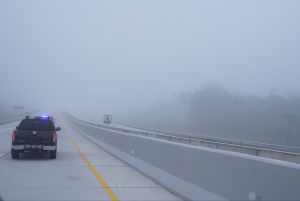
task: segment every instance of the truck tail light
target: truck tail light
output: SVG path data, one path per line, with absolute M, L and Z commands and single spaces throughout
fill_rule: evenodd
M 52 136 L 52 141 L 54 144 L 57 140 L 57 133 L 55 131 Z
M 14 142 L 16 138 L 16 132 L 15 130 L 12 134 L 12 141 Z

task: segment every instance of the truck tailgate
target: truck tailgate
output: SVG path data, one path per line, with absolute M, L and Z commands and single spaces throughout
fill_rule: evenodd
M 52 139 L 53 133 L 56 131 L 42 131 L 24 130 L 20 130 L 16 131 L 16 136 L 14 144 L 17 145 L 25 144 L 36 145 L 52 145 L 53 143 Z

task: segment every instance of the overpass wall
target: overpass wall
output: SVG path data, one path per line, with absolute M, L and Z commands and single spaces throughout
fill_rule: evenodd
M 242 154 L 208 148 L 189 145 L 128 134 L 108 130 L 87 124 L 77 120 L 69 118 L 69 122 L 75 127 L 85 133 L 87 137 L 125 161 L 160 183 L 172 191 L 190 200 L 300 200 L 300 165 L 292 163 Z

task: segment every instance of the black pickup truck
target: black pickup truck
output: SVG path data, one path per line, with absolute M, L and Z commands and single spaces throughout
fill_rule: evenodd
M 19 158 L 19 153 L 30 152 L 28 151 L 45 152 L 50 152 L 50 159 L 55 159 L 57 151 L 57 134 L 56 132 L 62 129 L 59 127 L 55 128 L 54 121 L 52 117 L 47 116 L 43 116 L 31 117 L 27 116 L 20 122 L 19 126 L 17 126 L 12 135 L 12 142 L 11 155 L 13 159 Z

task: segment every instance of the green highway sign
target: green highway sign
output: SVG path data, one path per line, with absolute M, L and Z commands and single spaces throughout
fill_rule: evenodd
M 108 125 L 107 126 L 112 123 L 112 115 L 108 114 L 106 114 L 103 116 L 103 120 L 104 124 Z

